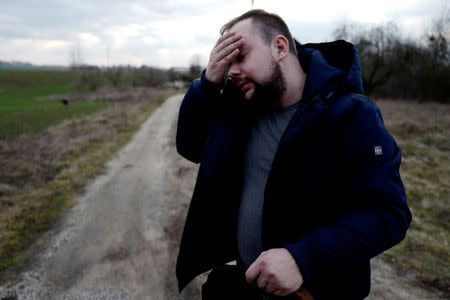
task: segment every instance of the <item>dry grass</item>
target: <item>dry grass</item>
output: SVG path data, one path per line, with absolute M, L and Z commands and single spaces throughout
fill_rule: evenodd
M 107 99 L 116 103 L 95 114 L 63 122 L 38 134 L 24 135 L 6 140 L 0 140 L 0 206 L 0 271 L 23 259 L 24 251 L 39 233 L 49 227 L 65 209 L 72 205 L 74 197 L 87 182 L 101 170 L 105 162 L 109 160 L 115 152 L 127 142 L 138 127 L 170 92 L 146 88 L 120 90 L 105 90 L 99 93 L 85 95 L 99 99 Z
M 401 169 L 409 204 L 413 214 L 413 220 L 405 241 L 384 254 L 385 258 L 397 261 L 400 265 L 416 272 L 422 281 L 436 286 L 450 293 L 450 279 L 448 271 L 450 270 L 450 253 L 449 249 L 450 235 L 450 204 L 449 200 L 450 178 L 450 105 L 433 103 L 423 104 L 411 102 L 381 100 L 376 102 L 381 109 L 387 127 L 393 135 L 402 149 L 403 157 Z

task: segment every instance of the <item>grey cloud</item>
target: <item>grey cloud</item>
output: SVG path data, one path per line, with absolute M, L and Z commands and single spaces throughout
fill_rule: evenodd
M 148 20 L 157 20 L 167 18 L 174 14 L 176 10 L 171 7 L 170 2 L 162 1 L 85 1 L 57 1 L 53 0 L 31 1 L 17 1 L 8 1 L 2 4 L 2 10 L 7 14 L 23 20 L 18 26 L 18 30 L 23 34 L 18 33 L 18 37 L 22 37 L 27 36 L 31 38 L 64 38 L 64 32 L 71 31 L 89 31 L 107 26 L 144 22 Z M 140 12 L 138 9 L 132 9 L 139 5 L 145 9 Z M 6 26 L 2 26 L 1 31 L 7 31 Z M 13 35 L 14 31 L 7 35 L 9 36 Z M 32 30 L 35 28 L 40 30 Z
M 88 49 L 82 45 L 87 62 L 102 63 L 106 54 L 106 48 L 109 47 L 111 52 L 111 62 L 127 61 L 127 56 L 140 57 L 147 64 L 151 64 L 152 60 L 157 59 L 153 64 L 158 64 L 158 48 L 175 49 L 179 59 L 186 53 L 191 53 L 191 47 L 201 48 L 212 46 L 219 35 L 219 28 L 210 29 L 211 24 L 203 24 L 197 28 L 191 28 L 192 24 L 180 24 L 179 20 L 208 16 L 212 14 L 220 16 L 223 9 L 232 7 L 238 13 L 243 12 L 237 8 L 245 7 L 244 2 L 236 0 L 220 1 L 195 1 L 191 2 L 179 0 L 133 0 L 129 1 L 109 0 L 81 0 L 77 1 L 61 0 L 0 0 L 0 37 L 6 40 L 19 39 L 50 40 L 61 40 L 69 42 L 77 42 L 81 33 L 89 33 L 99 37 L 100 43 L 97 48 Z M 295 20 L 286 20 L 291 28 L 294 36 L 302 42 L 315 42 L 329 40 L 332 32 L 336 25 L 330 22 L 326 23 L 308 23 Z M 407 8 L 398 13 L 399 17 L 409 14 L 418 15 L 427 14 L 432 15 L 436 11 L 430 3 L 437 0 L 430 1 L 422 0 L 418 5 Z M 168 24 L 172 21 L 190 36 L 159 36 L 161 24 Z M 117 41 L 118 33 L 114 33 L 110 28 L 122 28 L 133 24 L 143 27 L 137 35 L 127 34 L 121 36 L 124 44 L 120 47 Z M 43 58 L 46 53 L 56 59 L 60 59 L 62 63 L 68 63 L 68 49 L 39 50 Z M 145 37 L 153 39 L 155 43 L 150 45 L 142 42 Z M 29 49 L 20 49 L 21 55 L 25 55 Z M 13 57 L 15 49 L 10 49 L 8 53 Z M 3 53 L 7 53 L 8 41 L 5 46 Z M 187 64 L 190 57 L 185 58 Z M 60 54 L 55 53 L 60 50 Z

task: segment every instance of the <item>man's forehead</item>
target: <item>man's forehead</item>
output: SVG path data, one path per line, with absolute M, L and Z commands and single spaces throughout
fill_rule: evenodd
M 251 19 L 246 19 L 241 21 L 240 21 L 233 25 L 229 30 L 231 32 L 241 33 L 241 34 L 245 35 L 250 34 L 254 34 L 254 27 L 255 27 Z

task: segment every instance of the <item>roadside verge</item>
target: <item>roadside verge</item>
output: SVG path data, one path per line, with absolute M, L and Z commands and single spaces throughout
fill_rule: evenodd
M 3 274 L 6 269 L 24 260 L 28 247 L 41 233 L 47 229 L 69 208 L 73 206 L 75 197 L 94 176 L 101 172 L 105 163 L 110 160 L 116 151 L 126 145 L 138 128 L 149 116 L 173 91 L 166 90 L 148 89 L 133 97 L 117 102 L 105 109 L 91 115 L 72 119 L 51 127 L 38 134 L 30 135 L 23 135 L 13 139 L 0 141 L 0 162 L 2 166 L 0 174 L 0 281 L 4 281 Z

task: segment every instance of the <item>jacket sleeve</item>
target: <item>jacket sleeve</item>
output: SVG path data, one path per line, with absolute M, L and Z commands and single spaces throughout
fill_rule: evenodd
M 406 231 L 411 221 L 411 214 L 407 204 L 404 188 L 399 172 L 401 157 L 400 149 L 385 128 L 379 110 L 373 102 L 362 96 L 358 96 L 362 98 L 351 112 L 346 114 L 346 124 L 343 131 L 341 155 L 343 168 L 340 180 L 343 192 L 335 198 L 348 208 L 347 213 L 327 224 L 303 236 L 298 242 L 284 245 L 294 257 L 304 278 L 304 282 L 319 282 L 325 278 L 339 278 L 346 272 L 350 272 L 361 264 L 367 264 L 370 259 L 398 243 L 405 237 Z
M 206 140 L 214 117 L 215 107 L 220 97 L 220 92 L 221 84 L 216 84 L 209 81 L 205 78 L 205 69 L 200 78 L 193 81 L 190 86 L 182 102 L 179 112 L 176 139 L 176 145 L 178 153 L 189 160 L 196 163 L 200 162 Z

